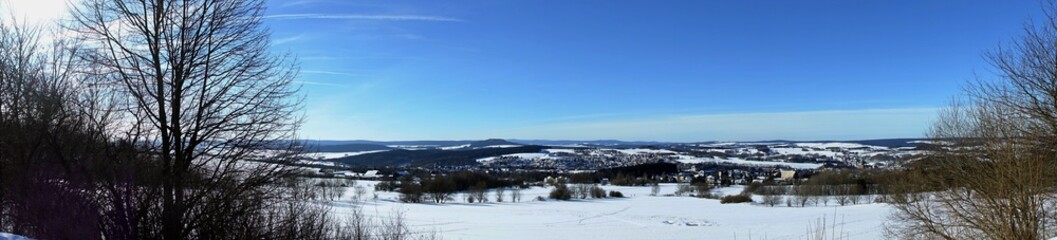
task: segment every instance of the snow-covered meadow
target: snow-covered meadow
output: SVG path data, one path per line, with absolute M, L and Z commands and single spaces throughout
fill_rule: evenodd
M 622 192 L 627 198 L 594 199 L 567 201 L 536 201 L 537 197 L 546 198 L 550 188 L 534 188 L 521 191 L 521 202 L 509 202 L 509 190 L 505 202 L 496 203 L 492 193 L 489 203 L 466 203 L 457 196 L 455 201 L 443 204 L 424 203 L 410 204 L 397 201 L 397 192 L 378 192 L 377 200 L 373 199 L 374 181 L 357 181 L 368 190 L 360 204 L 353 203 L 354 191 L 350 188 L 341 200 L 323 203 L 332 207 L 338 219 L 351 213 L 354 208 L 361 207 L 366 216 L 385 218 L 401 211 L 414 232 L 437 232 L 445 239 L 680 239 L 806 239 L 817 231 L 819 223 L 824 220 L 828 240 L 833 233 L 847 239 L 883 239 L 883 224 L 890 211 L 889 205 L 872 203 L 846 206 L 828 206 L 790 207 L 782 206 L 772 207 L 750 204 L 720 204 L 718 200 L 683 197 L 650 196 L 651 187 L 602 186 L 607 191 L 613 190 Z M 742 188 L 735 186 L 713 190 L 714 194 L 731 195 L 739 193 Z M 662 184 L 660 195 L 674 193 L 676 188 L 675 184 Z

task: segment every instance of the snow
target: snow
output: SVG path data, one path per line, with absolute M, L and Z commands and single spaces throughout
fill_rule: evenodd
M 413 232 L 437 231 L 444 239 L 573 239 L 582 240 L 605 239 L 751 239 L 771 239 L 775 240 L 794 239 L 805 239 L 811 225 L 824 217 L 828 223 L 837 222 L 837 227 L 831 229 L 846 239 L 883 239 L 883 225 L 890 210 L 886 204 L 868 204 L 845 206 L 785 207 L 769 207 L 751 204 L 720 204 L 718 200 L 680 197 L 649 196 L 650 187 L 601 186 L 607 191 L 614 190 L 622 192 L 628 198 L 614 199 L 559 201 L 535 201 L 536 196 L 546 197 L 549 188 L 534 188 L 521 191 L 523 198 L 521 202 L 494 203 L 494 193 L 489 194 L 491 202 L 483 204 L 469 204 L 459 200 L 443 204 L 407 204 L 396 201 L 397 193 L 380 192 L 378 201 L 367 200 L 362 205 L 364 212 L 373 217 L 386 217 L 397 211 L 402 211 Z M 331 204 L 338 220 L 347 215 L 356 205 L 350 203 L 351 193 L 346 193 L 345 201 Z M 740 192 L 741 186 L 715 189 L 715 193 L 730 195 Z M 673 193 L 677 187 L 673 184 L 661 184 L 661 195 Z M 370 190 L 375 182 L 358 180 Z
M 434 145 L 386 145 L 387 147 L 394 148 L 398 148 L 408 150 L 420 150 L 436 148 L 438 146 Z
M 297 163 L 302 164 L 308 165 L 327 166 L 335 166 L 338 165 L 334 162 L 321 161 L 303 160 L 298 160 Z
M 442 150 L 450 150 L 461 149 L 470 147 L 470 144 L 464 144 L 462 145 L 452 146 L 444 147 L 439 148 Z
M 707 158 L 695 157 L 683 155 L 679 155 L 677 161 L 684 163 L 725 163 L 739 165 L 766 166 L 787 166 L 799 169 L 815 169 L 821 167 L 823 164 L 809 163 L 790 163 L 784 162 L 762 161 L 746 160 L 738 158 L 725 158 L 711 157 Z
M 302 155 L 302 156 L 314 159 L 332 159 L 353 156 L 373 153 L 384 152 L 389 150 L 375 150 L 371 151 L 349 152 L 316 152 L 306 153 Z
M 10 233 L 0 232 L 0 240 L 30 240 L 30 238 L 28 238 Z
M 794 145 L 801 147 L 817 148 L 821 149 L 832 148 L 839 148 L 843 149 L 856 148 L 860 148 L 883 149 L 888 149 L 884 147 L 866 145 L 854 143 L 830 142 L 828 143 L 797 143 Z
M 641 154 L 673 154 L 677 152 L 675 152 L 670 150 L 662 149 L 641 149 L 635 148 L 637 149 L 615 149 L 615 151 L 618 151 L 624 154 L 630 155 Z M 604 149 L 602 150 L 606 150 L 608 149 Z
M 922 144 L 941 145 L 953 145 L 953 143 L 949 141 L 935 140 L 917 140 L 913 141 L 909 141 L 908 143 L 917 144 Z
M 778 154 L 787 155 L 813 155 L 833 157 L 837 155 L 837 153 L 832 151 L 824 150 L 820 150 L 808 149 L 797 147 L 776 147 L 770 149 Z
M 520 147 L 523 145 L 492 145 L 488 146 L 483 147 L 485 148 L 507 148 Z
M 523 159 L 540 159 L 549 158 L 549 155 L 546 153 L 517 153 L 513 154 L 508 154 L 502 155 L 498 157 L 488 157 L 484 158 L 476 159 L 477 162 L 486 162 L 494 160 L 497 158 L 502 157 L 517 157 Z
M 574 154 L 577 152 L 573 149 L 544 149 L 543 151 L 550 153 L 563 153 Z
M 517 157 L 524 159 L 539 159 L 548 157 L 548 155 L 544 153 L 517 153 L 513 154 L 507 154 L 502 156 Z

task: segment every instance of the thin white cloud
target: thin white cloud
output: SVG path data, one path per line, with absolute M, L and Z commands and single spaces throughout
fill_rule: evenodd
M 289 7 L 303 5 L 314 3 L 317 1 L 311 0 L 301 0 L 299 1 L 288 1 L 282 4 L 281 6 L 284 7 Z
M 541 139 L 611 139 L 634 140 L 691 141 L 726 140 L 837 140 L 912 137 L 922 137 L 937 112 L 935 108 L 901 108 L 897 109 L 873 109 L 818 111 L 678 115 L 630 119 L 620 119 L 577 121 L 530 126 L 492 132 L 499 137 Z
M 350 20 L 367 20 L 390 21 L 428 21 L 451 22 L 464 22 L 464 20 L 455 18 L 444 17 L 423 15 L 375 15 L 353 14 L 281 14 L 265 16 L 268 19 L 289 20 L 312 19 L 327 19 Z
M 314 70 L 301 70 L 301 73 L 316 74 L 338 75 L 349 76 L 359 76 L 360 74 L 349 73 L 345 72 L 328 71 Z
M 286 37 L 282 38 L 278 38 L 272 41 L 272 46 L 276 46 L 288 43 L 295 42 L 299 41 L 306 38 L 306 34 L 303 33 L 295 36 Z
M 309 81 L 299 80 L 301 81 L 295 81 L 293 82 L 298 83 L 306 85 L 327 86 L 332 87 L 346 87 L 346 85 L 330 83 L 325 82 Z

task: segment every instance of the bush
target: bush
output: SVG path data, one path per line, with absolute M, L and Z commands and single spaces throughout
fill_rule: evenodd
M 747 185 L 746 185 L 742 192 L 742 194 L 751 193 L 758 193 L 757 190 L 764 186 L 760 183 L 754 182 Z
M 720 199 L 721 204 L 734 203 L 744 203 L 749 202 L 749 203 L 753 202 L 751 195 L 744 194 L 741 194 L 737 195 L 731 195 L 725 196 Z
M 763 204 L 768 206 L 773 207 L 780 204 L 781 203 L 783 199 L 783 195 L 764 195 L 762 201 Z
M 590 190 L 590 194 L 592 198 L 604 198 L 606 197 L 606 193 L 605 190 L 597 186 L 593 186 Z
M 690 184 L 684 183 L 680 183 L 677 185 L 677 189 L 674 193 L 675 196 L 684 196 L 693 192 L 694 192 L 694 188 L 692 188 Z
M 397 188 L 397 184 L 395 182 L 389 181 L 382 181 L 384 182 L 380 182 L 375 185 L 375 190 L 378 191 L 393 191 Z
M 422 202 L 424 196 L 421 187 L 417 184 L 408 181 L 404 181 L 399 189 L 400 195 L 400 201 L 407 203 L 418 203 Z
M 623 198 L 624 196 L 621 192 L 617 191 L 609 191 L 609 197 L 614 198 Z
M 697 183 L 693 185 L 695 189 L 696 194 L 693 196 L 700 198 L 708 198 L 712 197 L 711 191 L 712 187 L 710 184 L 706 183 Z
M 555 185 L 555 189 L 550 192 L 549 197 L 549 198 L 559 200 L 570 200 L 572 197 L 572 192 L 566 185 L 562 184 Z

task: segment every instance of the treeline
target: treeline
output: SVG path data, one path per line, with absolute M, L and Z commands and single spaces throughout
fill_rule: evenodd
M 568 175 L 571 183 L 598 183 L 605 179 L 609 179 L 610 183 L 614 185 L 633 186 L 645 186 L 653 183 L 652 177 L 662 175 L 670 175 L 679 173 L 678 164 L 659 162 L 657 163 L 652 163 L 604 169 L 589 173 L 580 173 Z
M 556 200 L 561 200 L 565 201 L 575 199 L 600 199 L 607 198 L 607 192 L 602 188 L 594 184 L 572 184 L 572 186 L 565 184 L 556 184 L 553 190 L 548 194 L 548 198 Z M 623 194 L 618 191 L 609 191 L 608 197 L 617 198 L 622 198 Z
M 890 196 L 897 193 L 892 186 L 905 179 L 906 173 L 902 170 L 864 169 L 856 169 L 852 170 L 830 170 L 817 172 L 805 181 L 782 185 L 776 185 L 772 182 L 754 183 L 746 186 L 742 195 L 762 195 L 761 203 L 765 205 L 774 206 L 783 204 L 789 206 L 829 205 L 831 203 L 842 205 L 857 204 L 871 202 L 887 202 Z
M 524 187 L 523 182 L 500 178 L 488 174 L 468 171 L 463 171 L 441 175 L 417 177 L 413 175 L 406 175 L 397 180 L 382 181 L 375 186 L 377 191 L 395 191 L 401 193 L 400 200 L 404 202 L 415 203 L 430 201 L 437 203 L 442 203 L 453 200 L 455 194 L 462 192 L 468 193 L 467 202 L 484 202 L 489 201 L 485 194 L 491 189 L 496 189 L 498 202 L 504 200 L 503 192 L 507 189 L 511 189 L 511 194 L 520 194 L 520 189 Z M 510 197 L 514 201 L 519 201 L 520 197 Z

